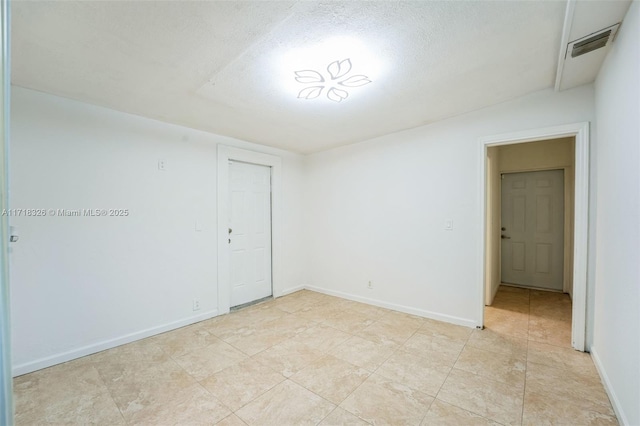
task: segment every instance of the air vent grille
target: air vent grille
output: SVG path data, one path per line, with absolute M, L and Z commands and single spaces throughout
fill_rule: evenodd
M 607 46 L 613 39 L 620 24 L 615 25 L 591 34 L 581 39 L 576 40 L 570 43 L 569 46 L 572 59 L 593 51 Z
M 611 30 L 607 30 L 607 31 L 588 38 L 587 39 L 574 44 L 571 54 L 574 58 L 590 52 L 597 49 L 604 47 L 607 43 L 611 34 Z

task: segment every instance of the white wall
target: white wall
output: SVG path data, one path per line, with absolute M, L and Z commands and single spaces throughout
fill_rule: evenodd
M 640 425 L 640 272 L 638 264 L 640 257 L 640 73 L 640 3 L 634 2 L 629 9 L 616 40 L 606 59 L 595 84 L 595 103 L 597 118 L 597 217 L 596 294 L 593 354 L 622 424 Z
M 593 120 L 593 87 L 589 85 L 560 93 L 546 90 L 517 100 L 414 129 L 382 137 L 362 143 L 313 155 L 308 158 L 307 218 L 312 227 L 309 232 L 311 285 L 324 291 L 471 326 L 479 323 L 482 313 L 481 287 L 482 283 L 480 236 L 482 224 L 477 216 L 480 200 L 479 164 L 479 138 L 491 135 Z M 444 231 L 446 219 L 453 219 L 454 230 Z M 370 279 L 375 288 L 366 289 Z
M 217 311 L 216 222 L 216 146 L 220 143 L 277 155 L 283 159 L 283 235 L 273 235 L 282 241 L 284 289 L 298 287 L 304 283 L 302 248 L 302 158 L 297 155 L 19 88 L 13 87 L 11 112 L 12 116 L 10 203 L 12 208 L 51 209 L 130 209 L 127 217 L 12 217 L 11 224 L 18 227 L 20 241 L 14 244 L 11 256 L 11 284 L 14 373 L 20 374 L 215 315 Z M 201 311 L 192 311 L 192 298 L 200 298 Z M 158 171 L 158 159 L 166 160 L 166 171 Z M 196 220 L 203 224 L 202 232 L 195 232 Z

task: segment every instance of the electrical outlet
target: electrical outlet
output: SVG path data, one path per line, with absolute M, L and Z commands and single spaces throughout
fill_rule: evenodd
M 373 289 L 373 286 L 372 281 L 368 281 L 368 285 L 366 286 L 370 289 Z
M 193 311 L 197 311 L 200 310 L 200 303 L 199 299 L 195 298 L 197 299 L 193 299 Z
M 166 169 L 166 161 L 163 159 L 159 159 L 158 162 L 158 170 L 163 171 L 167 170 Z

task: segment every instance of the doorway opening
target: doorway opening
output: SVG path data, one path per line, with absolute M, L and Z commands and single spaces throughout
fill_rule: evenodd
M 489 223 L 487 239 L 489 249 L 494 255 L 490 257 L 492 264 L 487 266 L 496 274 L 486 285 L 484 327 L 499 333 L 558 346 L 571 347 L 571 308 L 573 236 L 572 231 L 573 213 L 575 137 L 565 138 L 490 147 L 487 156 L 493 160 L 489 169 L 487 218 Z
M 566 327 L 557 339 L 564 339 L 565 345 L 584 352 L 586 336 L 586 292 L 588 201 L 588 122 L 545 129 L 538 129 L 507 135 L 490 136 L 481 140 L 482 206 L 482 268 L 484 272 L 481 289 L 481 325 L 500 324 L 501 318 L 492 305 L 509 306 L 509 311 L 515 313 L 508 323 L 503 317 L 504 327 L 514 327 L 514 318 L 519 317 L 529 337 L 530 314 L 563 316 Z M 539 326 L 543 333 L 549 332 L 549 322 L 542 321 Z M 503 196 L 508 197 L 505 214 L 510 217 L 503 218 Z M 512 330 L 512 334 L 524 333 L 524 330 Z M 560 186 L 555 192 L 550 189 Z

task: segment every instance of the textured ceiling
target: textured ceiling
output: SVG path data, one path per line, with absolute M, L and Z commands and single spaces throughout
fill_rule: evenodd
M 504 101 L 554 85 L 566 1 L 477 1 L 366 2 L 208 1 L 108 1 L 12 1 L 12 79 L 14 84 L 119 110 L 297 152 L 310 153 L 409 128 Z M 326 68 L 330 62 L 351 59 L 350 72 L 333 81 Z M 319 70 L 325 81 L 320 83 L 297 83 L 294 71 Z M 372 82 L 355 88 L 334 84 L 356 74 L 365 76 Z M 315 99 L 297 99 L 300 89 L 323 86 L 323 93 Z M 326 95 L 330 85 L 349 94 L 342 102 L 331 101 Z M 336 39 L 340 44 L 317 53 L 314 49 Z

